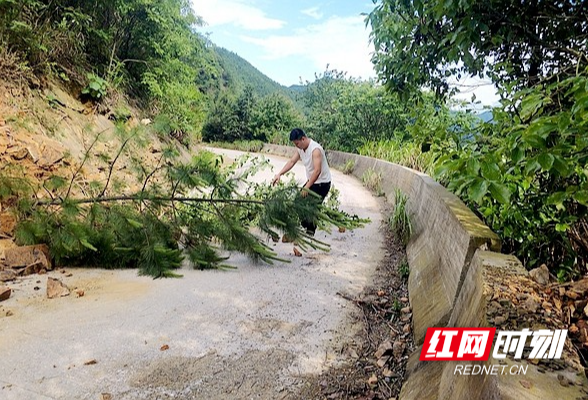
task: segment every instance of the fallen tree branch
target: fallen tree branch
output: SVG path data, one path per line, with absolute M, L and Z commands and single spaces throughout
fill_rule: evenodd
M 38 206 L 58 206 L 65 203 L 72 204 L 87 204 L 113 202 L 132 201 L 154 201 L 173 202 L 175 201 L 189 203 L 217 203 L 250 204 L 264 204 L 264 202 L 257 200 L 235 199 L 219 199 L 201 198 L 179 197 L 147 196 L 132 195 L 130 196 L 123 196 L 103 197 L 84 199 L 72 199 L 66 200 L 60 199 L 56 199 L 49 201 L 40 201 L 34 204 Z

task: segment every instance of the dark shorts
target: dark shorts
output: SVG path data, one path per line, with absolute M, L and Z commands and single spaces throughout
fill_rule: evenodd
M 316 193 L 324 200 L 327 195 L 329 191 L 331 186 L 331 182 L 327 182 L 325 183 L 318 183 L 313 184 L 310 188 L 310 190 Z
M 321 202 L 323 201 L 329 192 L 331 186 L 331 182 L 324 183 L 316 183 L 311 186 L 310 189 L 312 191 L 320 196 L 321 196 Z M 306 230 L 309 235 L 314 236 L 317 228 L 316 224 L 312 221 L 306 221 L 302 220 L 302 225 Z M 318 204 L 318 199 L 316 199 L 316 200 Z

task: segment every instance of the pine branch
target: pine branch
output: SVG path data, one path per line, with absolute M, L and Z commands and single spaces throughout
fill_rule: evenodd
M 90 146 L 86 151 L 83 159 L 77 170 L 76 170 L 71 179 L 65 198 L 66 199 L 69 197 L 71 190 L 72 187 L 76 177 L 79 174 L 85 163 L 88 160 L 90 152 L 93 147 L 97 142 L 99 138 L 102 134 L 108 130 L 108 128 L 107 128 L 98 133 L 94 139 Z
M 179 268 L 186 252 L 195 268 L 229 268 L 223 262 L 227 259 L 218 253 L 216 245 L 245 254 L 253 259 L 271 264 L 275 261 L 286 262 L 290 260 L 280 258 L 252 229 L 257 228 L 274 238 L 281 233 L 288 235 L 303 250 L 310 248 L 328 251 L 331 246 L 308 235 L 300 225 L 303 220 L 313 221 L 323 229 L 329 226 L 359 227 L 366 221 L 321 204 L 321 198 L 312 192 L 304 198 L 295 182 L 274 189 L 268 184 L 251 184 L 242 179 L 262 166 L 255 162 L 238 176 L 236 167 L 224 169 L 220 166 L 218 158 L 210 153 L 203 153 L 195 157 L 189 165 L 162 164 L 164 156 L 160 157 L 154 169 L 149 172 L 144 168 L 141 191 L 128 195 L 105 196 L 117 161 L 132 138 L 126 140 L 111 163 L 106 184 L 98 196 L 89 198 L 70 198 L 73 185 L 102 131 L 96 137 L 84 155 L 84 159 L 69 183 L 65 197 L 56 194 L 50 199 L 36 199 L 23 214 L 27 216 L 17 233 L 26 244 L 47 243 L 57 264 L 124 268 L 139 267 L 140 273 L 156 277 L 174 276 L 173 270 Z M 163 182 L 154 185 L 152 180 L 156 173 L 163 170 Z M 242 192 L 240 183 L 248 184 Z
M 123 196 L 103 197 L 80 199 L 71 199 L 67 200 L 61 199 L 56 199 L 48 201 L 39 201 L 34 204 L 38 206 L 59 206 L 65 204 L 77 204 L 104 203 L 114 202 L 135 201 L 150 201 L 171 202 L 194 203 L 218 203 L 251 204 L 259 204 L 263 206 L 264 202 L 257 200 L 235 199 L 215 198 L 217 199 L 203 198 L 179 197 L 151 196 L 131 195 L 129 196 Z
M 131 139 L 135 137 L 137 133 L 135 133 L 125 140 L 119 149 L 119 150 L 113 161 L 110 164 L 109 173 L 104 187 L 100 194 L 99 193 L 98 197 L 103 197 L 109 185 L 113 170 L 116 163 L 118 159 L 122 153 L 124 149 Z

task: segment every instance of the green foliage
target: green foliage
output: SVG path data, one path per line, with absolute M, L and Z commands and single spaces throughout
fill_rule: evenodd
M 83 33 L 89 24 L 89 17 L 78 9 L 59 2 L 47 2 L 39 0 L 27 0 L 21 1 L 5 0 L 0 2 L 0 42 L 6 43 L 10 50 L 16 54 L 31 68 L 38 73 L 48 73 L 53 65 L 60 65 L 70 69 L 80 63 L 80 59 L 84 58 L 83 52 L 85 43 Z
M 436 100 L 433 94 L 420 92 L 402 96 L 387 91 L 382 86 L 370 81 L 366 82 L 347 77 L 345 73 L 334 70 L 327 70 L 313 82 L 306 85 L 302 97 L 305 103 L 306 125 L 310 134 L 326 148 L 367 155 L 398 163 L 422 171 L 429 171 L 432 163 L 431 157 L 424 155 L 420 148 L 427 136 L 436 137 L 438 130 L 463 138 L 479 118 L 467 112 L 451 110 L 449 106 Z M 421 142 L 415 144 L 414 137 L 418 137 Z M 455 108 L 458 104 L 450 104 Z M 428 148 L 432 143 L 426 143 Z
M 239 95 L 237 98 L 233 97 L 226 93 L 220 93 L 215 100 L 206 120 L 202 131 L 204 141 L 221 141 L 232 142 L 238 140 L 253 140 L 253 136 L 251 120 L 257 103 L 257 98 L 251 86 L 247 86 Z
M 103 79 L 92 73 L 87 74 L 88 82 L 87 86 L 82 90 L 82 94 L 88 95 L 93 99 L 98 101 L 102 99 L 106 96 L 108 88 L 107 82 Z
M 208 112 L 202 131 L 203 140 L 210 142 L 221 142 L 219 141 L 233 142 L 240 139 L 237 135 L 239 121 L 235 111 L 236 107 L 236 99 L 227 92 L 220 92 L 213 100 Z
M 328 69 L 321 75 L 317 75 L 314 83 L 307 82 L 302 98 L 306 108 L 308 131 L 312 133 L 313 137 L 326 148 L 350 152 L 356 152 L 358 147 L 367 141 L 392 138 L 396 136 L 403 137 L 406 123 L 406 111 L 395 95 L 387 93 L 384 89 L 373 82 L 366 82 L 347 77 L 345 73 Z
M 218 76 L 218 68 L 211 50 L 205 46 L 205 40 L 194 31 L 194 26 L 203 23 L 194 13 L 188 0 L 111 0 L 98 2 L 87 0 L 76 1 L 66 0 L 53 1 L 29 0 L 21 2 L 6 0 L 0 3 L 0 42 L 5 43 L 38 73 L 53 72 L 65 80 L 84 86 L 82 93 L 93 99 L 102 101 L 114 89 L 126 91 L 157 114 L 164 114 L 169 122 L 169 134 L 183 143 L 198 140 L 205 112 L 203 92 L 209 83 L 202 80 L 203 76 Z M 94 72 L 85 79 L 80 71 L 87 70 L 90 64 Z
M 340 191 L 336 188 L 334 184 L 332 184 L 328 194 L 323 203 L 327 206 L 326 207 L 334 209 L 338 209 L 340 205 Z
M 118 106 L 114 109 L 112 118 L 117 122 L 125 122 L 129 120 L 132 116 L 132 114 L 130 110 L 125 106 L 123 105 L 119 105 L 121 106 Z
M 546 262 L 561 280 L 583 275 L 587 272 L 588 246 L 587 197 L 586 114 L 588 99 L 588 61 L 586 48 L 588 11 L 582 2 L 553 2 L 549 4 L 488 2 L 404 2 L 397 0 L 380 0 L 368 18 L 376 51 L 373 60 L 380 75 L 390 89 L 409 95 L 419 91 L 424 86 L 434 88 L 437 95 L 449 92 L 448 80 L 473 75 L 490 77 L 502 96 L 501 105 L 493 109 L 493 121 L 483 123 L 468 123 L 466 114 L 460 123 L 453 122 L 436 109 L 420 107 L 414 123 L 409 125 L 410 139 L 430 151 L 437 178 L 458 195 L 503 239 L 503 251 L 516 254 L 529 269 Z
M 502 237 L 506 251 L 513 252 L 530 268 L 547 262 L 562 279 L 585 273 L 588 247 L 584 239 L 586 225 L 588 198 L 587 141 L 584 133 L 588 117 L 588 72 L 546 86 L 540 85 L 518 92 L 512 101 L 505 101 L 502 108 L 495 108 L 493 122 L 479 125 L 471 141 L 459 145 L 449 140 L 434 150 L 437 155 L 437 176 L 483 216 L 488 225 Z
M 409 212 L 407 206 L 408 197 L 399 189 L 395 189 L 394 205 L 394 209 L 388 220 L 390 228 L 396 235 L 404 246 L 406 246 L 412 235 L 412 225 Z
M 371 35 L 375 48 L 373 59 L 380 76 L 392 90 L 403 92 L 413 92 L 424 86 L 435 88 L 438 93 L 448 92 L 448 81 L 449 77 L 481 76 L 488 74 L 497 85 L 503 89 L 515 86 L 519 88 L 527 87 L 546 78 L 557 80 L 556 76 L 572 76 L 576 70 L 569 67 L 577 61 L 582 69 L 588 65 L 586 50 L 588 10 L 581 1 L 553 1 L 548 3 L 526 2 L 482 2 L 469 0 L 452 2 L 438 0 L 425 1 L 377 0 L 375 9 L 366 17 L 372 28 Z
M 25 220 L 18 225 L 16 235 L 17 242 L 24 245 L 40 243 L 47 243 L 56 266 L 82 266 L 108 268 L 139 268 L 141 274 L 149 275 L 157 278 L 167 276 L 175 269 L 179 267 L 183 258 L 176 242 L 173 238 L 178 232 L 149 213 L 141 213 L 138 209 L 131 207 L 94 204 L 89 207 L 81 207 L 73 203 L 62 203 L 60 214 L 43 208 L 37 208 L 27 216 Z
M 402 302 L 397 299 L 395 299 L 392 304 L 392 308 L 396 313 L 400 313 L 400 312 L 403 307 L 403 306 Z
M 11 204 L 17 202 L 19 198 L 25 198 L 32 195 L 33 190 L 28 181 L 24 178 L 25 174 L 24 167 L 14 164 L 8 164 L 0 168 L 0 202 Z
M 382 178 L 380 173 L 376 171 L 372 168 L 368 168 L 363 174 L 361 178 L 363 184 L 377 196 L 383 196 L 382 182 Z
M 203 128 L 203 139 L 210 142 L 215 141 L 221 141 L 230 142 L 242 140 L 254 140 L 266 142 L 283 142 L 280 138 L 287 137 L 287 133 L 294 127 L 300 124 L 302 117 L 295 109 L 294 105 L 290 99 L 280 94 L 270 94 L 259 100 L 251 86 L 246 86 L 242 93 L 236 98 L 222 92 L 216 97 Z
M 218 60 L 222 72 L 219 77 L 225 87 L 230 91 L 234 93 L 241 93 L 248 85 L 252 88 L 256 97 L 262 98 L 266 96 L 275 94 L 281 97 L 282 96 L 292 99 L 294 95 L 292 91 L 273 81 L 259 71 L 248 62 L 236 54 L 221 47 L 214 46 L 213 50 Z
M 433 155 L 429 152 L 422 153 L 422 146 L 413 141 L 408 141 L 401 144 L 395 140 L 382 140 L 375 142 L 367 142 L 358 149 L 359 154 L 366 156 L 383 160 L 402 165 L 415 170 L 429 174 L 433 171 Z
M 295 127 L 301 126 L 303 118 L 301 114 L 297 111 L 292 100 L 284 95 L 279 93 L 273 93 L 261 98 L 254 108 L 251 119 L 251 128 L 253 137 L 259 140 L 276 144 L 285 144 L 288 140 L 288 132 Z

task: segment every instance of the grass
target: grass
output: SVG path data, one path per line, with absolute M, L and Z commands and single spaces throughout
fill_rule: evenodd
M 408 262 L 406 258 L 405 257 L 400 265 L 399 264 L 398 270 L 401 278 L 404 280 L 408 279 L 410 272 L 410 270 Z
M 412 234 L 412 224 L 407 206 L 408 197 L 399 189 L 396 189 L 395 194 L 394 209 L 389 218 L 389 225 L 391 229 L 398 237 L 404 246 L 406 246 Z
M 434 169 L 434 160 L 432 151 L 423 153 L 419 145 L 411 142 L 399 143 L 393 140 L 382 140 L 377 142 L 368 142 L 358 149 L 360 155 L 362 155 L 387 161 L 401 165 L 431 175 Z
M 236 141 L 231 143 L 227 142 L 214 142 L 206 143 L 206 145 L 213 147 L 237 150 L 247 152 L 260 152 L 263 148 L 264 144 L 262 141 L 255 140 L 251 141 Z
M 344 165 L 342 171 L 345 175 L 350 175 L 354 170 L 356 165 L 356 161 L 353 159 L 349 159 Z
M 366 187 L 378 196 L 383 196 L 382 181 L 382 177 L 380 173 L 375 171 L 373 168 L 370 168 L 364 172 L 361 179 L 365 187 Z

